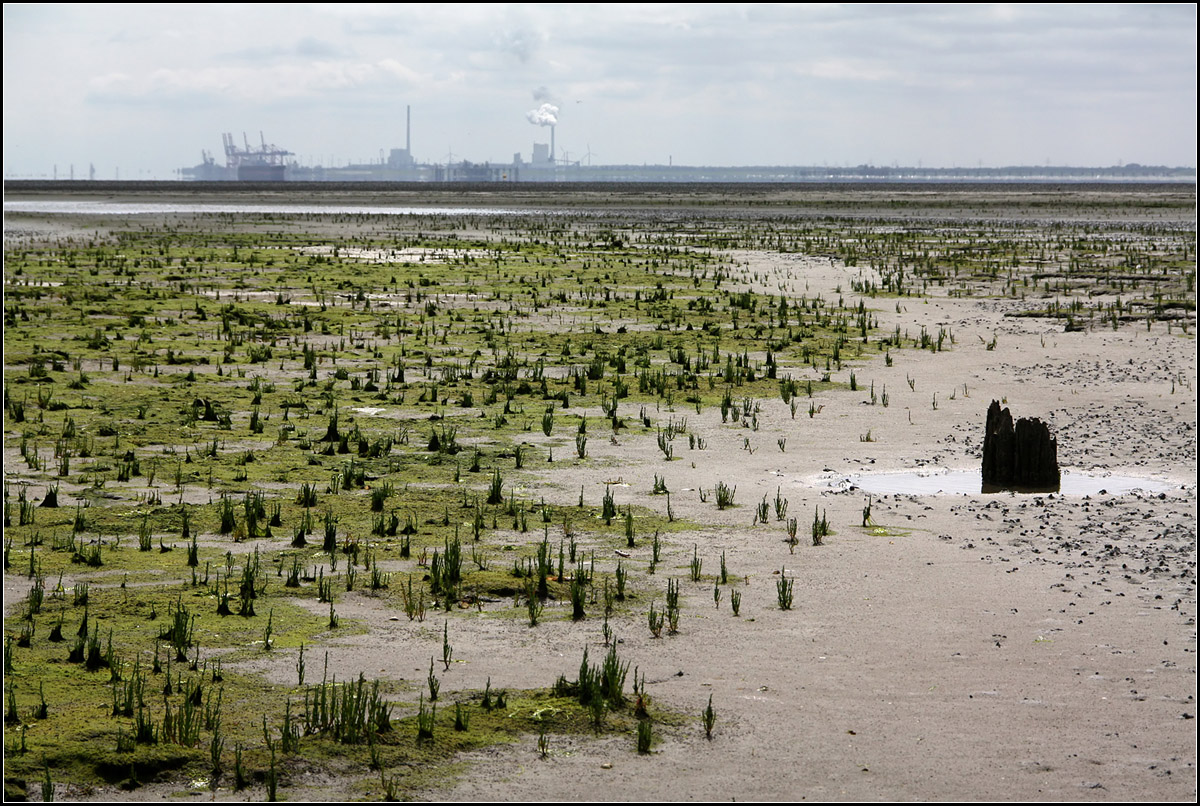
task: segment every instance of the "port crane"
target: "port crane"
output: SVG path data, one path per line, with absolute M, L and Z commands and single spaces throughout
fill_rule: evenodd
M 286 165 L 286 156 L 292 156 L 292 153 L 273 144 L 267 144 L 263 134 L 260 130 L 260 145 L 252 147 L 244 132 L 243 136 L 244 148 L 238 148 L 231 133 L 226 133 L 222 135 L 227 163 L 227 167 L 235 169 L 245 165 L 274 165 L 281 166 Z

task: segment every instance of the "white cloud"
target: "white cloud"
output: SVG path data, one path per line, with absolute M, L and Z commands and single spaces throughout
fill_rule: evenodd
M 873 66 L 865 62 L 849 59 L 825 59 L 816 62 L 806 69 L 801 70 L 814 77 L 844 81 L 863 81 L 874 82 L 899 80 L 900 76 L 895 70 L 885 67 Z

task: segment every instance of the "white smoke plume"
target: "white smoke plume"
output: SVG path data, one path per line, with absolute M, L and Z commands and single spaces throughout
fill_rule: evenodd
M 540 105 L 537 109 L 528 111 L 526 116 L 531 124 L 542 126 L 554 126 L 558 123 L 557 118 L 559 111 L 559 107 L 547 102 Z

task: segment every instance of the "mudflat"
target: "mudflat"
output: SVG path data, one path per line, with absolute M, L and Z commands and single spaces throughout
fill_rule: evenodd
M 6 200 L 444 207 L 440 212 L 225 211 L 5 210 L 6 661 L 14 714 L 5 735 L 7 776 L 36 796 L 45 756 L 60 800 L 160 799 L 185 790 L 220 799 L 263 799 L 269 763 L 286 799 L 380 798 L 388 792 L 429 800 L 1196 800 L 1196 359 L 1194 186 L 929 186 L 277 189 L 169 185 L 134 190 L 6 188 Z M 138 717 L 114 715 L 119 675 L 65 660 L 72 643 L 47 638 L 56 617 L 72 639 L 85 607 L 123 659 L 123 681 L 148 668 L 176 600 L 188 605 L 199 629 L 173 668 L 181 687 L 164 698 L 162 677 L 149 674 L 148 714 L 183 708 L 184 682 L 214 689 L 213 664 L 258 716 L 231 702 L 222 728 L 201 727 L 196 740 L 117 747 Z M 406 737 L 438 680 L 437 737 L 453 735 L 454 702 L 484 725 L 483 692 L 509 692 L 508 725 L 468 747 L 409 749 L 380 735 L 386 763 L 372 770 L 365 745 L 335 742 L 307 715 L 298 753 L 266 752 L 319 678 L 379 681 Z M 1050 424 L 1065 473 L 1097 480 L 1086 494 L 866 493 L 861 479 L 899 471 L 978 470 L 990 401 Z M 624 706 L 605 705 L 593 728 L 572 700 L 585 648 L 595 663 L 612 650 L 629 667 Z M 195 579 L 206 565 L 244 578 L 254 551 L 264 567 L 255 616 L 217 616 L 220 585 Z M 179 762 L 132 783 L 125 770 L 169 743 Z M 462 541 L 462 581 L 448 588 L 430 575 L 453 542 Z M 273 531 L 246 522 L 254 493 L 281 512 Z M 55 753 L 85 723 L 103 754 Z M 551 547 L 550 595 L 532 593 L 536 552 Z M 254 760 L 248 789 L 233 786 L 235 742 Z M 95 716 L 87 722 L 53 694 L 73 687 Z M 212 775 L 211 736 L 224 730 L 223 775 Z M 323 513 L 335 519 L 333 549 L 321 545 Z M 676 589 L 675 622 L 652 629 Z M 653 740 L 639 753 L 636 726 L 649 721 Z M 307 511 L 313 521 L 306 546 L 294 539 Z M 580 580 L 583 616 L 576 618 L 570 588 Z M 620 567 L 629 593 L 610 604 Z M 74 585 L 88 584 L 93 603 L 80 607 Z M 301 485 L 312 485 L 317 504 L 300 505 Z M 36 717 L 41 682 L 50 713 Z M 635 718 L 633 683 L 648 712 Z M 412 590 L 429 609 L 412 616 Z M 228 531 L 222 502 L 237 503 Z M 318 587 L 337 579 L 332 603 Z

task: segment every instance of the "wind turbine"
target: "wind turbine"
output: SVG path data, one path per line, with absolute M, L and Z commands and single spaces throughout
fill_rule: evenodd
M 590 144 L 587 144 L 587 151 L 583 158 L 587 160 L 588 167 L 591 167 L 591 159 L 593 154 L 590 150 Z

